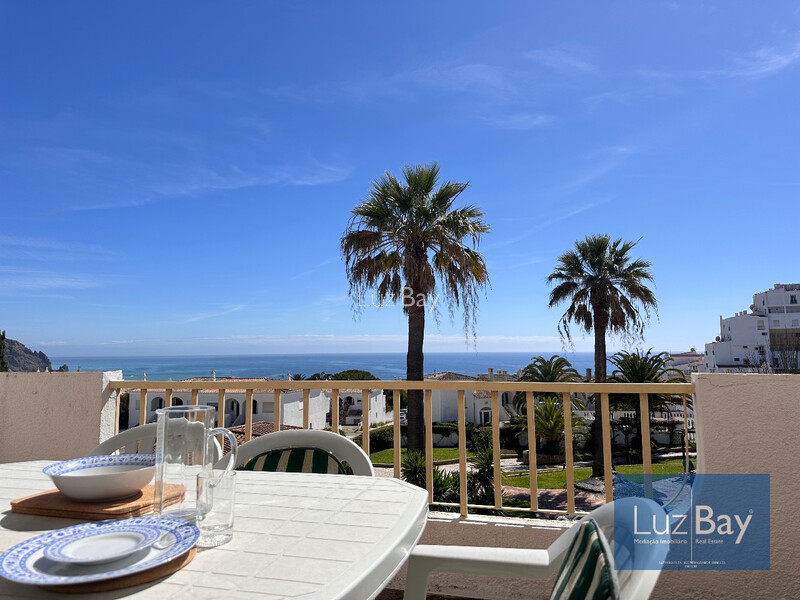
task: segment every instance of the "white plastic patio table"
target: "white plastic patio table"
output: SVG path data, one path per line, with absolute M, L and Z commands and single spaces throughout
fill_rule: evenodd
M 90 598 L 192 599 L 223 598 L 276 600 L 282 598 L 367 600 L 377 595 L 403 564 L 422 533 L 428 510 L 428 498 L 425 490 L 392 478 L 310 474 L 251 472 L 239 471 L 237 477 L 234 535 L 232 541 L 216 548 L 200 549 L 191 563 L 166 579 L 153 583 L 114 591 L 91 594 Z M 53 488 L 51 480 L 40 471 L 51 461 L 32 462 L 0 464 L 0 552 L 37 534 L 78 523 L 74 520 L 11 513 L 10 500 Z M 0 598 L 66 598 L 63 594 L 48 592 L 38 587 L 19 584 L 0 578 Z

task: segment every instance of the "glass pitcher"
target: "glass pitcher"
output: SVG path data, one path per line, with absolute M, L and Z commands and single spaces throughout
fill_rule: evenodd
M 236 464 L 237 442 L 232 432 L 225 428 L 214 428 L 216 410 L 213 406 L 197 405 L 193 406 L 175 406 L 156 410 L 157 417 L 156 462 L 154 494 L 154 507 L 159 516 L 178 518 L 193 522 L 195 520 L 197 475 L 202 471 L 212 469 L 215 462 L 221 458 L 222 450 L 215 436 L 224 435 L 228 438 L 232 454 L 224 469 L 232 470 Z

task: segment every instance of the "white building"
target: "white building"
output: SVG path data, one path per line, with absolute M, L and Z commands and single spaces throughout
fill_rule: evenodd
M 245 424 L 246 390 L 243 386 L 249 381 L 265 382 L 265 379 L 213 378 L 214 381 L 231 380 L 231 388 L 225 390 L 224 398 L 224 426 L 229 427 Z M 281 412 L 281 424 L 299 427 L 303 427 L 303 390 L 285 389 L 281 386 L 292 384 L 282 380 L 268 380 L 276 382 L 276 388 L 280 390 Z M 309 427 L 313 429 L 322 429 L 330 425 L 328 420 L 331 409 L 330 390 L 311 390 L 309 401 Z M 275 390 L 254 390 L 252 403 L 253 422 L 274 422 L 274 414 Z M 383 390 L 371 390 L 370 395 L 370 423 L 387 421 L 385 395 Z M 165 405 L 165 390 L 148 390 L 146 397 L 146 422 L 154 422 L 156 418 L 155 411 Z M 125 391 L 129 393 L 127 424 L 129 428 L 139 423 L 140 392 L 136 388 Z M 198 404 L 214 406 L 219 414 L 219 389 L 200 389 L 198 393 Z M 191 401 L 191 391 L 173 390 L 171 405 L 189 405 Z M 361 393 L 348 395 L 345 390 L 339 393 L 340 400 L 345 401 L 349 399 L 358 409 L 358 418 L 355 423 L 360 422 L 361 404 Z M 208 381 L 210 378 L 195 378 L 186 381 Z M 340 423 L 347 424 L 343 414 Z M 223 426 L 222 422 L 218 419 L 219 426 Z
M 491 391 L 474 391 L 466 389 L 465 394 L 465 418 L 467 422 L 471 422 L 476 425 L 485 425 L 491 422 Z M 432 421 L 437 422 L 456 422 L 458 418 L 458 392 L 454 390 L 433 390 L 431 395 L 432 401 Z M 436 381 L 516 381 L 516 377 L 504 371 L 495 371 L 490 367 L 486 375 L 472 376 L 450 372 L 439 372 L 424 376 L 425 380 Z M 502 392 L 499 398 L 500 422 L 509 421 L 513 412 L 512 403 L 514 392 Z
M 754 294 L 750 312 L 742 311 L 729 318 L 720 318 L 720 333 L 714 342 L 706 344 L 705 369 L 710 372 L 763 371 L 792 372 L 800 369 L 800 284 L 776 284 L 768 291 Z
M 695 372 L 700 372 L 704 370 L 704 354 L 696 352 L 695 348 L 691 348 L 690 352 L 673 353 L 669 353 L 669 368 L 673 368 L 679 370 L 689 379 L 689 374 Z

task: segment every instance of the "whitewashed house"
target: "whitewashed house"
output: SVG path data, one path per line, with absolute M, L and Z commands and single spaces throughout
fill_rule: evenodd
M 467 422 L 471 422 L 476 425 L 484 425 L 490 423 L 492 418 L 491 409 L 491 391 L 475 391 L 467 389 L 465 393 L 465 418 Z M 458 418 L 457 390 L 433 390 L 431 395 L 432 401 L 432 421 L 437 422 L 456 422 Z M 471 376 L 447 371 L 424 376 L 426 381 L 515 381 L 516 377 L 504 371 L 495 372 L 490 367 L 486 375 Z M 513 392 L 501 392 L 499 399 L 500 409 L 500 422 L 507 421 L 514 415 L 512 404 Z
M 714 342 L 706 344 L 705 370 L 709 372 L 731 372 L 765 370 L 791 372 L 800 369 L 800 284 L 777 284 L 769 290 L 754 294 L 750 312 L 742 311 L 729 318 L 720 318 L 720 333 Z
M 193 382 L 212 381 L 231 381 L 231 388 L 224 391 L 224 426 L 230 427 L 245 424 L 246 382 L 274 382 L 280 391 L 281 407 L 281 424 L 302 427 L 304 422 L 303 391 L 283 388 L 292 384 L 283 380 L 272 379 L 216 378 L 213 374 L 211 378 L 195 378 L 184 380 Z M 309 401 L 309 428 L 322 429 L 330 425 L 329 421 L 331 408 L 330 390 L 311 390 Z M 252 403 L 253 422 L 274 422 L 275 390 L 254 390 Z M 354 415 L 340 414 L 340 424 L 358 424 L 361 420 L 361 390 L 340 390 L 339 398 L 353 407 Z M 378 423 L 388 421 L 386 410 L 386 399 L 383 390 L 371 390 L 370 395 L 370 423 Z M 165 390 L 148 390 L 146 398 L 147 413 L 145 422 L 155 422 L 156 410 L 165 406 Z M 139 424 L 139 390 L 130 388 L 128 407 L 128 428 Z M 215 407 L 219 415 L 219 391 L 215 389 L 201 389 L 198 394 L 198 403 Z M 191 404 L 191 391 L 173 390 L 171 405 L 176 406 Z M 348 416 L 353 423 L 347 423 Z
M 246 390 L 235 386 L 251 381 L 275 381 L 276 385 L 289 383 L 281 380 L 267 379 L 214 378 L 215 381 L 231 381 L 232 388 L 225 390 L 224 400 L 224 426 L 230 427 L 245 424 L 245 413 Z M 303 390 L 284 389 L 280 386 L 281 416 L 281 424 L 303 427 Z M 309 428 L 322 429 L 327 426 L 326 417 L 330 409 L 330 392 L 324 393 L 320 390 L 311 390 L 309 402 Z M 275 390 L 256 390 L 253 395 L 253 422 L 265 421 L 274 422 Z M 147 390 L 146 403 L 147 409 L 146 422 L 154 422 L 156 418 L 155 411 L 165 405 L 165 390 Z M 129 389 L 128 426 L 132 427 L 139 423 L 139 390 Z M 220 414 L 218 389 L 201 389 L 198 394 L 198 404 L 214 406 Z M 191 404 L 191 391 L 173 390 L 171 403 L 174 406 Z M 185 381 L 209 381 L 209 378 L 193 378 Z M 223 425 L 218 417 L 219 426 Z
M 361 390 L 349 389 L 341 389 L 339 392 L 340 406 L 344 408 L 344 412 L 340 414 L 340 422 L 344 425 L 358 425 L 362 422 L 363 416 L 362 396 Z M 371 426 L 377 424 L 389 422 L 391 419 L 391 413 L 387 413 L 386 406 L 386 397 L 384 391 L 382 390 L 371 390 L 369 396 L 369 414 L 368 419 Z M 329 391 L 324 391 L 323 394 L 329 394 Z

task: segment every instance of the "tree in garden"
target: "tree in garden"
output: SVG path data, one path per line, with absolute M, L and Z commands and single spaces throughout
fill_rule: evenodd
M 385 301 L 400 302 L 408 321 L 408 337 L 406 379 L 410 381 L 422 381 L 424 373 L 423 347 L 426 311 L 433 312 L 441 295 L 451 314 L 457 307 L 463 310 L 465 333 L 473 332 L 479 292 L 490 282 L 484 258 L 476 249 L 482 235 L 491 231 L 481 210 L 473 206 L 453 208 L 454 202 L 467 187 L 466 183 L 439 180 L 440 166 L 435 162 L 428 165 L 410 165 L 403 168 L 403 182 L 388 172 L 372 182 L 367 198 L 352 210 L 352 217 L 341 240 L 341 250 L 350 284 L 350 294 L 356 304 L 364 306 L 364 292 L 369 289 L 376 289 L 378 305 L 383 305 Z M 424 452 L 423 390 L 408 390 L 408 451 Z
M 528 382 L 574 382 L 580 379 L 579 374 L 567 359 L 558 355 L 554 355 L 547 359 L 542 356 L 531 357 L 532 362 L 523 369 L 518 380 Z M 522 392 L 517 392 L 514 397 L 513 404 L 518 413 L 523 414 L 527 413 L 526 394 Z M 544 389 L 539 392 L 534 392 L 537 396 L 541 393 L 551 392 L 551 390 Z
M 558 453 L 558 444 L 564 435 L 564 409 L 560 396 L 544 396 L 537 404 L 534 415 L 535 436 L 543 442 L 543 451 L 550 453 Z M 573 413 L 571 419 L 573 434 L 585 431 L 585 424 L 582 419 Z
M 637 351 L 630 352 L 620 351 L 611 356 L 609 360 L 615 368 L 611 376 L 607 378 L 607 382 L 622 383 L 682 383 L 686 381 L 684 373 L 678 369 L 670 367 L 670 358 L 667 352 L 652 353 L 652 348 L 645 352 Z M 612 394 L 610 398 L 614 410 L 632 410 L 636 412 L 635 423 L 636 431 L 641 432 L 641 414 L 638 394 Z M 648 394 L 648 400 L 649 412 L 657 411 L 670 412 L 670 405 L 680 402 L 680 398 L 666 394 Z M 640 452 L 641 435 L 639 434 L 638 448 L 633 449 Z
M 575 324 L 586 333 L 594 332 L 594 344 L 595 382 L 606 382 L 606 333 L 640 336 L 651 310 L 657 310 L 656 298 L 648 284 L 653 282 L 650 262 L 643 259 L 634 259 L 629 255 L 637 242 L 624 241 L 620 238 L 613 240 L 606 234 L 590 236 L 575 242 L 575 247 L 559 256 L 555 270 L 547 278 L 548 283 L 555 286 L 550 292 L 549 307 L 554 307 L 565 302 L 569 304 L 559 321 L 559 332 L 566 341 L 571 341 L 570 325 Z M 603 476 L 602 419 L 597 418 L 600 402 L 596 401 L 593 428 L 593 476 Z
M 6 334 L 5 330 L 0 331 L 0 372 L 9 372 L 9 367 L 8 363 L 6 359 Z

